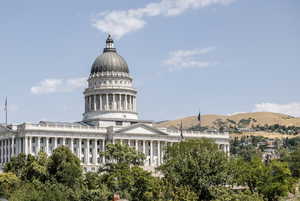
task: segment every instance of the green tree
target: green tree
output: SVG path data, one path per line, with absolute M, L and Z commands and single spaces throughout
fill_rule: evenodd
M 264 198 L 268 200 L 269 201 L 278 201 L 280 197 L 287 196 L 288 192 L 292 192 L 293 190 L 293 186 L 294 182 L 291 176 L 291 173 L 288 167 L 287 163 L 285 163 L 273 160 L 268 166 L 267 168 L 267 172 L 266 176 L 263 181 L 262 180 L 259 186 L 258 185 L 257 191 L 264 196 Z
M 102 169 L 99 169 L 100 177 L 100 181 L 99 186 L 105 185 L 111 193 L 119 193 L 123 199 L 124 198 L 134 201 L 142 200 L 144 201 L 157 200 L 159 196 L 159 178 L 151 177 L 151 173 L 144 170 L 138 166 L 143 164 L 145 157 L 142 153 L 137 152 L 132 148 L 126 145 L 116 144 L 110 144 L 106 146 L 106 151 L 101 155 L 106 157 L 107 162 Z
M 119 144 L 110 144 L 106 145 L 106 147 L 105 151 L 100 154 L 101 157 L 105 157 L 106 161 L 106 165 L 105 163 L 104 169 L 100 169 L 100 171 L 108 171 L 113 170 L 117 168 L 127 168 L 132 165 L 143 165 L 145 158 L 144 154 L 139 152 L 137 152 L 132 148 L 126 145 L 122 145 L 118 143 Z
M 224 186 L 228 177 L 228 160 L 227 156 L 224 152 L 219 150 L 217 145 L 211 140 L 207 139 L 199 139 L 195 140 L 188 140 L 180 142 L 168 147 L 166 151 L 164 159 L 164 163 L 159 169 L 163 174 L 165 179 L 169 181 L 173 186 L 180 187 L 184 186 L 188 187 L 197 194 L 199 200 L 211 200 L 213 196 L 210 191 L 210 188 L 214 186 Z
M 4 168 L 4 172 L 12 172 L 18 176 L 19 177 L 21 177 L 23 173 L 24 169 L 25 166 L 26 168 L 27 160 L 28 155 L 27 157 L 25 154 L 22 153 L 16 156 L 11 158 L 11 161 L 5 164 Z
M 215 188 L 212 190 L 214 193 L 214 197 L 217 197 L 212 201 L 264 201 L 263 198 L 256 193 L 252 193 L 249 191 L 234 191 L 230 189 L 222 187 L 221 188 L 219 187 L 220 188 Z
M 246 161 L 239 159 L 236 164 L 237 168 L 236 169 L 236 180 L 238 184 L 248 186 L 250 191 L 253 193 L 258 193 L 263 196 L 265 200 L 272 201 L 277 201 L 281 197 L 285 196 L 288 192 L 292 192 L 294 180 L 292 179 L 290 169 L 289 171 L 287 163 L 282 162 L 274 160 L 267 164 L 263 163 L 261 159 L 256 157 L 250 161 Z
M 13 173 L 9 173 L 11 172 L 7 173 L 1 173 L 0 176 L 0 196 L 5 196 L 3 197 L 9 198 L 11 193 L 20 185 L 21 180 Z
M 32 181 L 34 180 L 38 180 L 42 182 L 45 182 L 48 178 L 48 170 L 47 172 L 48 159 L 47 154 L 43 152 L 39 152 L 39 154 L 35 157 L 29 155 L 25 166 L 23 168 L 23 172 L 21 178 L 24 180 Z
M 49 158 L 48 167 L 47 169 L 50 177 L 58 182 L 63 184 L 69 187 L 78 187 L 81 185 L 82 181 L 82 169 L 80 165 L 80 161 L 68 148 L 64 146 L 61 146 L 56 149 L 55 149 L 53 153 Z
M 291 153 L 288 161 L 290 170 L 291 170 L 292 174 L 293 177 L 300 178 L 300 147 L 299 147 Z

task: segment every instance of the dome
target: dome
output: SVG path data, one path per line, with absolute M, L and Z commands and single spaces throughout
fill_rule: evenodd
M 129 73 L 129 69 L 127 64 L 125 60 L 119 55 L 118 55 L 116 50 L 113 45 L 113 41 L 110 35 L 109 35 L 106 41 L 106 46 L 104 49 L 103 54 L 97 57 L 92 66 L 91 73 L 92 74 L 100 72 L 120 72 Z

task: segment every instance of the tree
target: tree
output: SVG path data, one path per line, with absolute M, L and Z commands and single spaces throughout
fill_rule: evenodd
M 280 197 L 284 196 L 289 192 L 293 191 L 293 181 L 290 170 L 288 168 L 287 163 L 282 162 L 274 160 L 267 164 L 263 163 L 261 159 L 256 157 L 250 161 L 246 161 L 239 159 L 236 165 L 238 167 L 236 170 L 236 180 L 238 184 L 248 186 L 249 190 L 253 193 L 258 193 L 263 196 L 265 200 L 272 201 L 277 201 Z
M 108 188 L 112 195 L 114 193 L 119 193 L 121 197 L 129 200 L 136 201 L 141 200 L 145 201 L 156 200 L 159 196 L 159 178 L 151 177 L 151 173 L 144 170 L 138 166 L 143 164 L 145 157 L 142 153 L 137 152 L 132 148 L 126 145 L 116 144 L 110 144 L 106 146 L 106 151 L 101 155 L 106 157 L 107 162 L 102 169 L 99 169 L 100 177 L 100 181 L 98 185 L 100 187 L 104 185 Z
M 291 153 L 288 161 L 289 167 L 292 173 L 292 176 L 298 178 L 300 178 L 300 147 L 299 147 Z
M 292 192 L 293 188 L 293 182 L 294 182 L 291 176 L 291 173 L 288 167 L 287 163 L 280 162 L 275 160 L 274 160 L 268 165 L 267 169 L 267 173 L 266 176 L 262 182 L 260 184 L 257 189 L 259 193 L 263 195 L 268 201 L 278 201 L 280 197 L 287 196 L 288 192 Z
M 0 176 L 0 196 L 6 196 L 4 197 L 9 198 L 10 194 L 20 185 L 21 180 L 13 173 L 1 173 Z
M 49 158 L 49 160 L 47 169 L 50 177 L 59 183 L 61 183 L 69 187 L 79 187 L 81 183 L 82 177 L 82 169 L 80 165 L 80 161 L 68 148 L 64 146 L 61 146 L 56 149 L 55 149 L 53 153 Z
M 217 197 L 212 201 L 263 201 L 263 198 L 256 193 L 252 193 L 248 191 L 234 191 L 230 189 L 222 187 L 220 188 L 214 188 L 213 193 L 214 191 L 214 197 Z
M 165 179 L 169 181 L 173 185 L 177 187 L 185 186 L 189 188 L 198 195 L 198 200 L 210 200 L 214 197 L 210 191 L 210 188 L 214 186 L 224 186 L 228 177 L 227 170 L 228 172 L 228 160 L 227 156 L 224 152 L 219 150 L 217 145 L 212 141 L 208 139 L 198 139 L 196 140 L 188 140 L 180 142 L 168 147 L 165 154 L 164 163 L 159 169 L 163 174 Z
M 25 166 L 23 168 L 23 172 L 21 178 L 24 180 L 32 181 L 34 180 L 38 180 L 42 182 L 45 182 L 48 178 L 48 170 L 47 172 L 48 159 L 47 154 L 44 152 L 39 152 L 39 154 L 35 157 L 34 157 L 31 155 L 29 155 Z
M 128 166 L 133 165 L 143 165 L 145 158 L 144 154 L 139 152 L 137 152 L 132 148 L 126 145 L 122 145 L 118 143 L 119 144 L 108 144 L 106 147 L 106 151 L 101 153 L 100 155 L 101 157 L 105 157 L 106 161 L 106 163 L 104 167 L 104 169 L 100 169 L 100 171 L 108 171 L 112 170 L 116 168 L 128 168 Z
M 23 153 L 20 154 L 16 156 L 11 158 L 11 161 L 5 164 L 4 168 L 4 172 L 12 172 L 17 175 L 15 176 L 21 177 L 21 176 L 23 173 L 24 167 L 26 167 L 27 160 L 27 156 Z

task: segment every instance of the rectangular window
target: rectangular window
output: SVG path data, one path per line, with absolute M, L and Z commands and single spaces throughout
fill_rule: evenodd
M 123 122 L 121 121 L 116 121 L 116 126 L 122 126 L 123 124 Z

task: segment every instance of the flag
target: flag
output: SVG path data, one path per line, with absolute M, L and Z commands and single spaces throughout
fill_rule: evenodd
M 198 121 L 201 121 L 201 113 L 199 111 L 198 118 L 197 116 Z
M 183 124 L 181 119 L 180 130 L 181 140 L 183 140 L 184 139 L 183 134 Z

